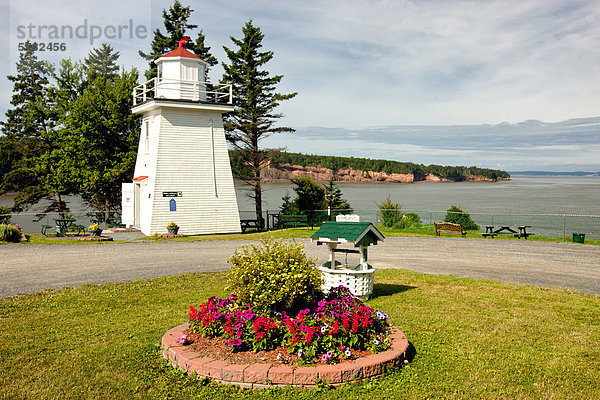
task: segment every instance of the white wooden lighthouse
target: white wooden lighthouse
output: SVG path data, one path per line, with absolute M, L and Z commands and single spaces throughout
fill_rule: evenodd
M 204 83 L 206 62 L 184 48 L 187 37 L 179 42 L 179 47 L 156 60 L 158 71 L 157 77 L 135 88 L 133 93 L 134 101 L 132 112 L 143 116 L 133 183 L 123 183 L 122 204 L 122 222 L 128 226 L 138 227 L 145 235 L 165 233 L 168 222 L 174 222 L 180 227 L 179 234 L 231 233 L 240 231 L 239 215 L 223 125 L 222 113 L 233 111 L 231 85 Z

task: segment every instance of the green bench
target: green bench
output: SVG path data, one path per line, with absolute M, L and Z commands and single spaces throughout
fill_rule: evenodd
M 54 227 L 50 225 L 41 225 L 41 231 L 42 235 L 47 236 L 47 232 L 50 228 L 50 230 Z
M 304 226 L 306 226 L 308 231 L 308 219 L 307 215 L 281 215 L 279 221 L 281 225 L 285 228 Z

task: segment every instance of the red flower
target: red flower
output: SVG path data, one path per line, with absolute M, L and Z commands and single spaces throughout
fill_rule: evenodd
M 345 313 L 343 316 L 343 320 L 342 322 L 343 326 L 346 330 L 347 331 L 349 327 L 349 320 L 347 315 Z
M 339 323 L 337 319 L 336 319 L 331 331 L 332 334 L 334 335 L 338 334 L 339 328 Z

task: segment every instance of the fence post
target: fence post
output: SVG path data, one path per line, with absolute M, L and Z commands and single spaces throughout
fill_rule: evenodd
M 566 215 L 563 215 L 563 242 L 566 242 Z
M 431 211 L 429 211 L 430 216 L 429 221 L 430 221 L 429 226 L 429 233 L 431 236 L 432 232 L 433 218 L 433 212 Z

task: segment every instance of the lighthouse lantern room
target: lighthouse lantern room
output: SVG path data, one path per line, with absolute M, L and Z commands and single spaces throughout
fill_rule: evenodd
M 185 48 L 187 37 L 178 42 L 179 47 L 156 60 L 158 76 L 134 88 L 132 112 L 143 116 L 133 182 L 122 183 L 122 222 L 128 226 L 139 228 L 146 235 L 166 231 L 166 224 L 174 221 L 179 227 L 179 234 L 227 233 L 240 231 L 239 215 L 223 125 L 222 113 L 233 111 L 231 85 L 205 83 L 206 62 Z

